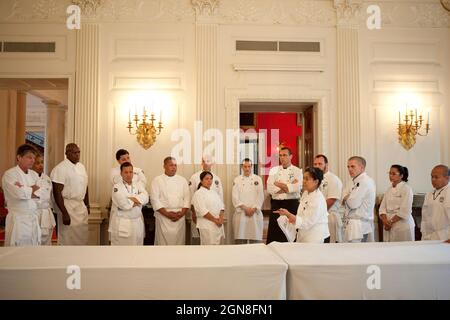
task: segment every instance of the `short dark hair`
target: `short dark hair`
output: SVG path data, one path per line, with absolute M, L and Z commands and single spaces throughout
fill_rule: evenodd
M 253 162 L 249 159 L 251 158 L 244 158 L 242 161 L 242 165 L 244 162 L 248 162 L 252 163 Z
M 408 180 L 409 172 L 407 167 L 404 167 L 400 165 L 396 164 L 392 165 L 391 168 L 393 168 L 397 169 L 399 173 L 402 177 L 402 181 L 407 182 Z
M 438 164 L 440 165 L 436 165 L 433 169 L 440 169 L 442 172 L 444 176 L 450 176 L 450 172 L 449 167 L 443 164 Z
M 314 180 L 318 180 L 318 186 L 320 186 L 323 179 L 323 172 L 321 169 L 312 167 L 309 167 L 305 169 L 305 174 L 308 173 L 309 173 Z
M 319 154 L 314 157 L 316 158 L 323 158 L 325 163 L 328 164 L 328 159 L 325 155 L 321 154 Z
M 354 160 L 359 162 L 365 169 L 366 165 L 366 161 L 363 157 L 359 156 L 353 156 L 349 158 L 348 161 Z
M 125 162 L 121 164 L 120 167 L 120 171 L 122 172 L 124 168 L 129 167 L 133 167 L 133 165 L 129 162 Z
M 176 161 L 176 159 L 174 157 L 170 156 L 169 156 L 165 158 L 163 162 L 165 166 L 169 161 Z
M 203 171 L 200 175 L 200 181 L 198 185 L 197 190 L 200 189 L 201 185 L 201 181 L 208 175 L 212 176 L 210 177 L 213 178 L 213 174 L 211 172 L 207 171 Z
M 116 153 L 116 158 L 117 162 L 119 160 L 121 156 L 129 154 L 129 152 L 127 150 L 123 149 L 119 149 Z
M 290 148 L 288 147 L 284 147 L 280 149 L 280 151 L 287 150 L 290 156 L 291 154 L 292 156 L 292 152 Z
M 37 151 L 35 147 L 29 144 L 22 144 L 22 145 L 18 147 L 16 154 L 18 156 L 24 157 L 27 153 L 31 153 L 35 155 L 35 156 L 37 155 Z

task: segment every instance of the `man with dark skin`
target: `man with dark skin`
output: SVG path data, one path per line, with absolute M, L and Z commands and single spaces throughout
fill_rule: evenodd
M 66 159 L 55 167 L 52 171 L 51 175 L 53 187 L 53 194 L 57 207 L 61 214 L 62 221 L 58 221 L 58 228 L 61 224 L 68 227 L 60 229 L 60 235 L 63 235 L 60 244 L 77 245 L 87 245 L 88 235 L 88 226 L 87 215 L 90 214 L 89 207 L 89 200 L 87 184 L 87 174 L 83 165 L 79 162 L 80 158 L 80 148 L 74 143 L 69 143 L 66 147 Z M 64 230 L 68 231 L 66 238 Z M 66 206 L 70 206 L 69 210 Z M 84 202 L 84 205 L 80 202 Z

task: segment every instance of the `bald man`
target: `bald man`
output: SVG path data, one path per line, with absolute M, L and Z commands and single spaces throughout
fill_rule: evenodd
M 50 176 L 53 184 L 53 194 L 55 202 L 54 208 L 57 213 L 58 237 L 58 244 L 63 245 L 88 245 L 88 219 L 89 209 L 88 186 L 88 176 L 84 165 L 79 162 L 80 158 L 80 148 L 74 143 L 69 143 L 66 147 L 66 158 L 53 169 Z
M 376 195 L 376 188 L 374 180 L 369 177 L 365 171 L 366 165 L 366 160 L 362 157 L 358 156 L 354 156 L 348 159 L 347 166 L 349 174 L 352 179 L 351 183 L 346 190 L 350 191 L 343 197 L 343 204 L 345 207 L 345 212 L 343 220 L 344 230 L 344 240 L 347 242 L 364 242 L 373 241 L 374 225 L 374 210 Z
M 422 210 L 422 219 L 421 224 L 422 240 L 443 240 L 450 244 L 450 197 L 449 178 L 450 174 L 448 166 L 444 165 L 436 165 L 431 172 L 431 181 L 434 191 L 427 193 Z

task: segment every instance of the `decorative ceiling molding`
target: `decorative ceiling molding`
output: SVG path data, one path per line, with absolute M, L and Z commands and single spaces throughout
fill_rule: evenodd
M 97 15 L 97 11 L 103 6 L 104 2 L 104 0 L 72 0 L 72 4 L 79 6 L 81 10 L 82 15 L 84 15 L 90 17 L 94 17 Z
M 359 27 L 359 17 L 362 5 L 362 0 L 334 0 L 334 6 L 336 10 L 337 18 L 337 25 L 345 27 Z
M 197 17 L 213 16 L 217 14 L 219 6 L 219 0 L 191 0 L 192 6 L 195 11 Z
M 195 21 L 213 21 L 219 24 L 237 24 L 311 26 L 317 27 L 356 26 L 365 27 L 367 15 L 365 9 L 368 5 L 375 4 L 381 6 L 382 18 L 382 28 L 420 28 L 424 27 L 437 28 L 450 28 L 450 14 L 444 9 L 450 0 L 425 0 L 421 1 L 413 0 L 351 0 L 0 0 L 2 3 L 0 15 L 0 23 L 65 23 L 68 16 L 66 12 L 67 7 L 72 4 L 78 4 L 82 12 L 81 21 L 98 22 L 138 23 L 159 22 L 176 22 L 195 23 Z

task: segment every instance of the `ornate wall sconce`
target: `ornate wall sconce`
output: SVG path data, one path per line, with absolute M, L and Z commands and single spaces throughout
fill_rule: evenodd
M 129 119 L 127 127 L 131 135 L 136 135 L 137 142 L 146 150 L 150 148 L 154 144 L 156 140 L 156 136 L 160 134 L 163 128 L 162 123 L 162 112 L 160 112 L 160 118 L 157 127 L 155 124 L 156 120 L 155 116 L 153 112 L 151 114 L 149 119 L 146 119 L 150 116 L 147 115 L 145 106 L 141 117 L 138 116 L 136 111 L 132 120 L 130 111 L 129 114 Z M 131 123 L 134 122 L 134 125 Z
M 423 127 L 423 119 L 422 114 L 418 115 L 417 112 L 417 108 L 414 113 L 413 110 L 408 111 L 406 108 L 402 124 L 402 116 L 400 110 L 398 117 L 398 135 L 399 143 L 407 150 L 411 149 L 415 144 L 417 135 L 422 136 L 427 136 L 430 130 L 429 117 L 429 111 L 428 113 L 427 122 Z

